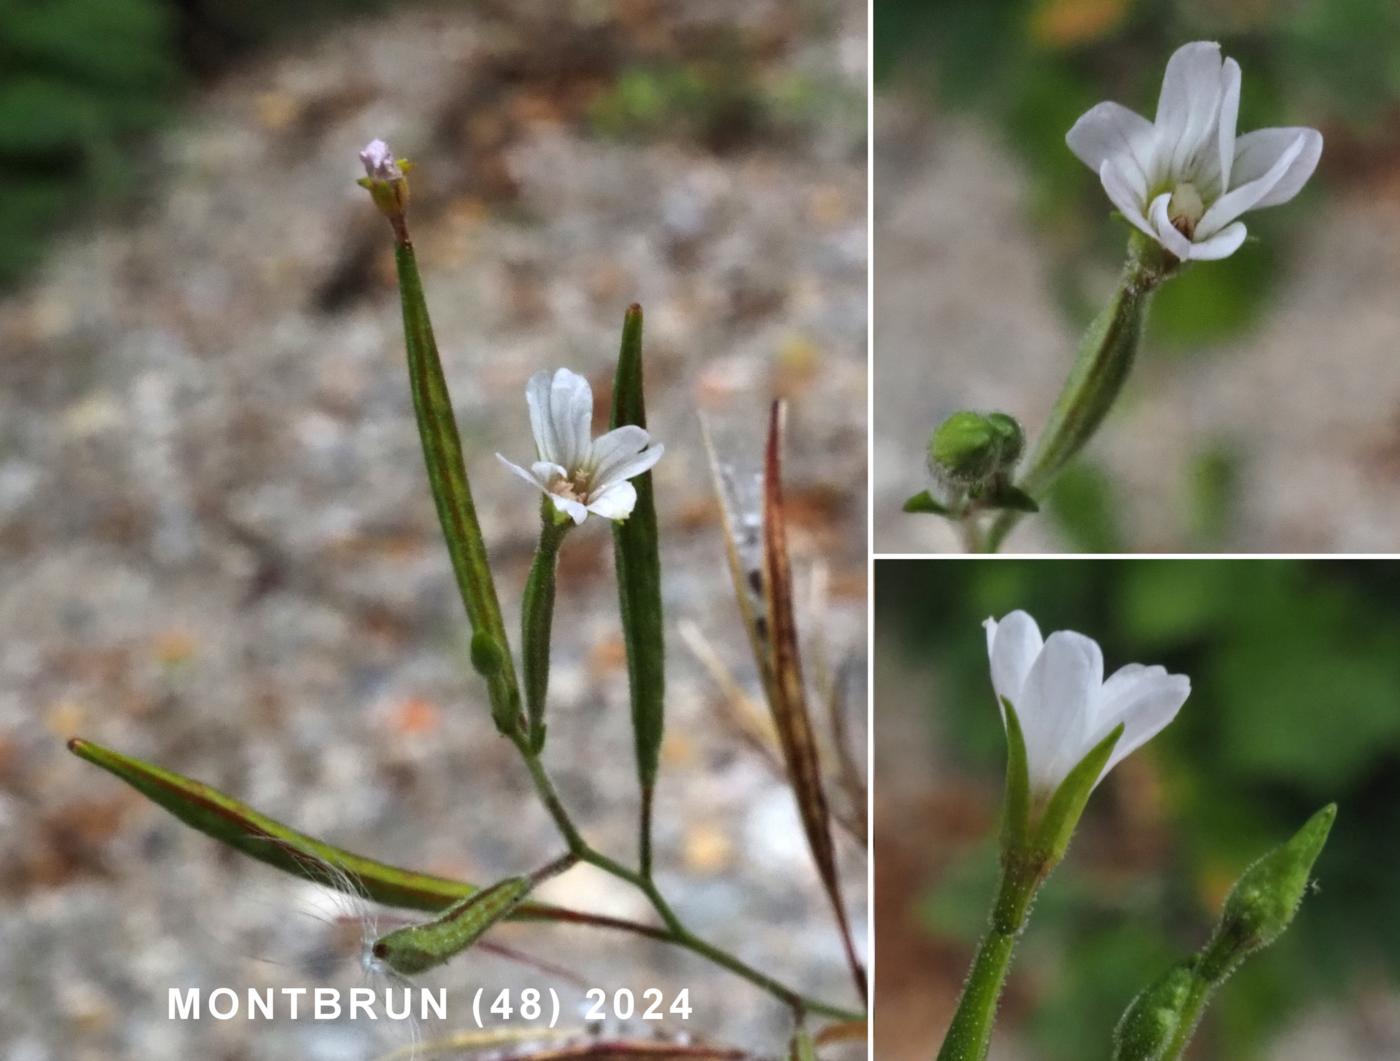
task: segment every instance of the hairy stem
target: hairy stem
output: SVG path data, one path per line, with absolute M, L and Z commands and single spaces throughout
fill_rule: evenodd
M 1180 1009 L 1176 1030 L 1166 1050 L 1161 1056 L 1162 1061 L 1174 1061 L 1182 1055 L 1193 1036 L 1216 984 L 1197 973 L 1193 973 L 1186 998 Z
M 1040 867 L 1020 864 L 1011 857 L 1004 861 L 1002 874 L 988 929 L 980 943 L 951 1024 L 936 1061 L 983 1061 L 987 1054 L 997 1006 L 1010 966 L 1016 940 L 1024 926 L 1030 903 L 1043 876 Z
M 1153 291 L 1176 271 L 1180 263 L 1156 244 L 1136 232 L 1130 243 L 1128 257 L 1114 296 L 1085 331 L 1073 366 L 1062 391 L 1016 485 L 1021 491 L 1040 502 L 1056 477 L 1096 433 L 1119 396 L 1136 357 Z M 983 551 L 995 553 L 1025 513 L 1006 508 L 993 521 L 981 545 Z

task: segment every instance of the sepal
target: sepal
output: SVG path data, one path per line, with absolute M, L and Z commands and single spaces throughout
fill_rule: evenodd
M 1046 857 L 1048 866 L 1052 866 L 1062 859 L 1087 802 L 1124 731 L 1124 727 L 1121 723 L 1085 755 L 1063 780 L 1053 794 L 1034 829 L 1031 846 Z
M 1029 828 L 1030 807 L 1028 762 L 1023 733 L 1015 710 L 1009 699 L 1001 698 L 1007 743 L 1007 768 L 1001 831 L 1001 847 L 1005 856 L 1025 851 Z

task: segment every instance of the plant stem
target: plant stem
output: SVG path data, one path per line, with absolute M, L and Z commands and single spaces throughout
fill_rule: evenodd
M 560 546 L 572 522 L 557 522 L 552 504 L 546 498 L 542 504 L 542 521 L 539 542 L 527 579 L 522 597 L 522 672 L 527 714 L 530 748 L 537 753 L 543 748 L 545 737 L 544 718 L 549 676 L 552 619 L 554 610 L 557 562 Z
M 1012 856 L 1004 859 L 1002 874 L 988 929 L 980 943 L 951 1024 L 936 1061 L 983 1061 L 987 1053 L 997 1006 L 1010 965 L 1015 943 L 1025 923 L 1030 903 L 1044 875 L 1043 868 L 1019 862 Z
M 1134 233 L 1120 281 L 1113 297 L 1086 330 L 1067 381 L 1016 485 L 1032 498 L 1040 502 L 1054 479 L 1095 434 L 1117 399 L 1136 357 L 1153 291 L 1179 268 L 1180 263 L 1160 246 L 1140 234 Z M 1024 513 L 1006 508 L 994 520 L 982 544 L 983 551 L 995 553 Z
M 1193 974 L 1190 983 L 1189 992 L 1179 1012 L 1177 1028 L 1165 1051 L 1161 1056 L 1161 1061 L 1173 1061 L 1180 1057 L 1190 1042 L 1203 1015 L 1205 1007 L 1216 984 L 1197 974 Z
M 596 850 L 584 839 L 573 822 L 538 755 L 531 750 L 526 738 L 518 737 L 513 740 L 525 763 L 539 796 L 574 857 L 636 888 L 645 895 L 666 928 L 665 940 L 690 951 L 731 972 L 776 998 L 798 1013 L 814 1013 L 840 1020 L 853 1021 L 864 1019 L 864 1014 L 807 997 L 693 933 L 683 923 L 651 879 Z

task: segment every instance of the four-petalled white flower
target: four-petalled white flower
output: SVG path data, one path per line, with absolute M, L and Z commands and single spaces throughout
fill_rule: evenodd
M 526 396 L 538 458 L 528 470 L 513 463 L 498 453 L 497 457 L 515 473 L 548 495 L 555 507 L 581 525 L 590 512 L 611 520 L 626 519 L 636 504 L 636 489 L 628 480 L 649 470 L 661 458 L 665 447 L 653 441 L 647 431 L 636 425 L 621 426 L 590 441 L 593 400 L 590 386 L 585 378 L 563 367 L 554 373 L 538 372 L 527 383 Z
M 1182 261 L 1223 259 L 1236 251 L 1247 236 L 1245 225 L 1237 219 L 1248 210 L 1280 205 L 1293 198 L 1313 173 L 1323 148 L 1319 131 L 1303 127 L 1262 129 L 1236 137 L 1241 79 L 1240 66 L 1232 59 L 1222 59 L 1218 43 L 1197 41 L 1180 47 L 1169 59 L 1153 123 L 1115 102 L 1098 103 L 1079 119 L 1065 138 L 1072 152 L 1097 173 L 1110 199 L 1127 220 Z
M 1056 789 L 1072 769 L 1121 722 L 1125 728 L 1098 779 L 1173 721 L 1190 692 L 1189 678 L 1170 674 L 1161 666 L 1125 665 L 1104 681 L 1102 653 L 1096 641 L 1072 631 L 1056 631 L 1044 640 L 1034 619 L 1018 609 L 998 621 L 989 618 L 984 622 L 994 689 L 998 697 L 1011 701 L 1024 735 L 1031 791 L 1044 795 Z

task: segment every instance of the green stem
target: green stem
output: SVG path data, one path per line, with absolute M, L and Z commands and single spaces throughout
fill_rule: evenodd
M 1112 298 L 1086 330 L 1067 381 L 1016 485 L 1033 499 L 1042 500 L 1053 480 L 1091 439 L 1117 400 L 1137 353 L 1154 289 L 1176 272 L 1180 263 L 1156 243 L 1134 232 L 1120 282 Z M 995 553 L 1025 513 L 1007 508 L 993 522 L 983 542 L 982 550 Z
M 395 218 L 395 258 L 399 281 L 411 392 L 432 493 L 460 593 L 474 633 L 473 661 L 489 659 L 493 665 L 481 670 L 487 682 L 493 718 L 500 732 L 508 734 L 519 725 L 519 692 L 502 615 L 473 501 L 450 395 L 432 329 L 414 250 L 402 217 Z
M 980 943 L 953 1019 L 936 1061 L 983 1061 L 987 1054 L 997 1006 L 1010 966 L 1015 943 L 1024 926 L 1031 901 L 1044 875 L 1044 869 L 1007 857 L 1003 863 L 1003 870 L 988 929 Z
M 545 741 L 545 712 L 549 675 L 552 620 L 554 611 L 557 563 L 560 546 L 572 522 L 557 522 L 553 504 L 545 498 L 539 543 L 526 581 L 522 603 L 522 667 L 530 746 L 536 754 L 542 749 Z
M 1174 1061 L 1181 1056 L 1189 1044 L 1202 1017 L 1206 1006 L 1216 984 L 1197 973 L 1193 973 L 1186 998 L 1180 1009 L 1177 1028 L 1165 1051 L 1161 1056 L 1161 1061 Z
M 596 850 L 582 837 L 563 804 L 545 768 L 524 737 L 516 737 L 514 741 L 529 772 L 538 794 L 565 841 L 572 856 L 636 888 L 645 895 L 666 928 L 665 940 L 690 951 L 729 971 L 783 1002 L 797 1013 L 813 1013 L 845 1021 L 864 1020 L 864 1014 L 807 997 L 693 933 L 683 923 L 651 879 Z

